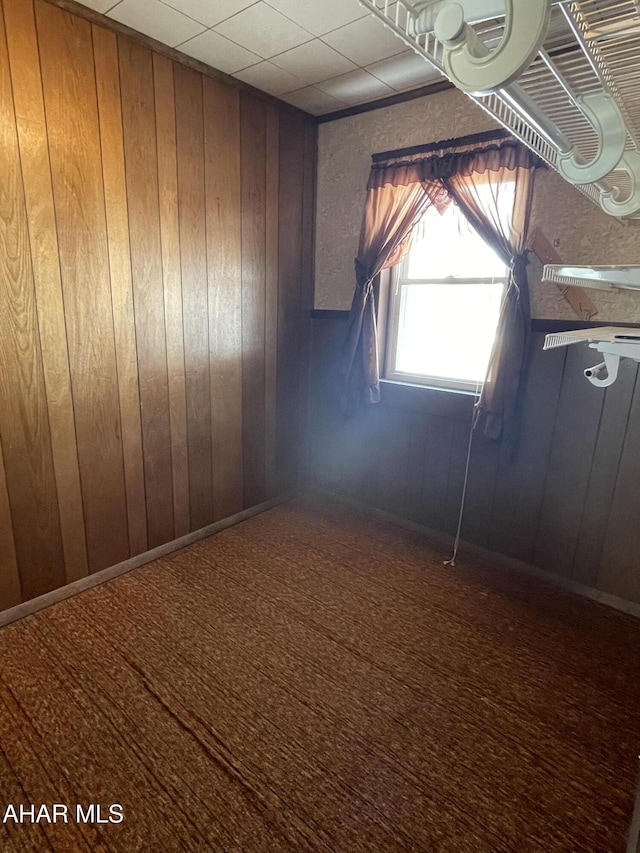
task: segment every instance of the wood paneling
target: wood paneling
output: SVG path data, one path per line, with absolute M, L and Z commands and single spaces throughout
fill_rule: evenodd
M 120 418 L 99 126 L 91 27 L 87 22 L 38 0 L 36 10 L 59 247 L 79 458 L 90 571 L 96 571 L 128 558 L 129 549 Z
M 304 319 L 299 329 L 299 342 L 300 360 L 298 381 L 300 389 L 308 387 L 310 359 L 311 335 L 311 314 L 314 304 L 315 221 L 316 197 L 317 151 L 317 126 L 304 123 L 303 130 L 304 134 L 302 220 L 301 304 L 301 312 Z M 302 401 L 299 413 L 299 430 L 300 442 L 304 450 L 301 456 L 301 463 L 304 467 L 298 476 L 305 483 L 308 478 L 306 465 L 308 457 L 307 441 L 309 433 L 309 395 L 299 391 Z
M 640 602 L 639 566 L 640 542 L 640 490 L 638 486 L 640 479 L 640 454 L 638 450 L 638 437 L 640 430 L 640 388 L 636 379 L 635 389 L 621 451 L 615 487 L 602 548 L 602 554 L 598 569 L 597 582 L 598 587 L 609 590 L 614 594 Z
M 153 548 L 174 538 L 171 448 L 164 307 L 164 287 L 161 249 L 153 69 L 151 52 L 127 39 L 121 37 L 118 41 L 121 78 L 122 108 L 130 241 L 143 442 L 149 547 Z
M 245 506 L 265 500 L 265 354 L 266 260 L 266 109 L 264 104 L 243 93 L 240 97 L 242 225 L 242 328 L 243 380 L 243 476 Z
M 174 65 L 176 111 L 179 217 L 181 248 L 187 406 L 188 456 L 190 491 L 191 529 L 195 530 L 213 521 L 211 423 L 210 370 L 207 267 L 204 207 L 204 134 L 202 76 L 182 66 Z
M 297 414 L 306 395 L 303 292 L 312 292 L 310 251 L 313 217 L 315 131 L 311 122 L 268 99 L 244 94 L 241 119 L 240 91 L 43 0 L 0 0 L 0 585 L 0 608 L 11 606 L 233 514 L 293 485 L 301 444 Z M 289 239 L 282 241 L 280 220 L 289 197 L 294 209 L 286 211 Z M 279 263 L 284 244 L 286 275 Z
M 175 537 L 181 537 L 190 531 L 190 511 L 186 395 L 180 241 L 178 205 L 177 154 L 174 81 L 172 61 L 154 53 L 153 58 L 158 167 L 158 180 L 164 290 L 164 305 L 168 380 Z
M 27 216 L 23 188 L 4 22 L 0 17 L 0 161 L 3 165 L 0 183 L 0 432 L 17 559 L 23 596 L 34 597 L 65 582 L 63 553 L 41 352 Z M 11 595 L 14 588 L 13 566 L 8 562 L 7 594 Z M 39 567 L 37 572 L 29 571 L 33 565 Z
M 556 565 L 573 565 L 588 486 L 591 463 L 593 457 L 604 398 L 604 394 L 585 380 L 584 371 L 592 362 L 593 353 L 586 347 L 576 346 L 568 349 L 550 453 L 547 481 L 540 517 L 534 563 L 549 570 Z
M 103 173 L 114 323 L 114 336 L 116 352 L 121 419 L 130 553 L 135 554 L 144 551 L 148 546 L 139 382 L 134 313 L 130 239 L 126 182 L 117 40 L 114 34 L 93 26 L 93 36 L 98 106 L 100 121 Z
M 243 504 L 242 434 L 242 340 L 240 130 L 239 93 L 205 77 L 204 86 L 205 165 L 207 221 L 207 257 L 209 320 L 209 343 L 211 359 L 213 494 L 214 518 L 219 519 L 240 511 Z M 225 116 L 224 123 L 219 120 L 220 114 Z
M 474 436 L 462 535 L 463 539 L 615 595 L 640 603 L 640 527 L 637 522 L 640 511 L 638 431 L 640 427 L 640 388 L 637 365 L 622 364 L 619 379 L 606 392 L 587 383 L 582 371 L 594 361 L 587 347 L 543 352 L 543 333 L 533 332 L 528 382 L 523 405 L 521 437 L 516 459 L 509 459 L 496 445 L 479 435 Z M 349 319 L 345 317 L 314 320 L 311 385 L 310 469 L 313 483 L 450 535 L 455 532 L 464 476 L 471 411 L 466 400 L 450 393 L 420 391 L 422 404 L 416 403 L 416 393 L 383 393 L 383 403 L 345 420 L 340 414 L 340 354 Z
M 279 113 L 274 107 L 268 106 L 266 110 L 266 172 L 265 195 L 265 231 L 266 235 L 265 258 L 265 458 L 265 490 L 268 498 L 277 493 L 276 471 L 277 467 L 277 396 L 278 264 L 279 236 Z M 313 200 L 308 207 L 311 216 L 314 212 Z M 306 400 L 306 394 L 299 401 L 302 406 Z M 310 283 L 314 282 L 312 273 L 308 273 Z
M 280 117 L 280 172 L 279 217 L 280 225 L 279 248 L 279 266 L 277 412 L 277 464 L 279 489 L 285 489 L 297 480 L 297 458 L 289 450 L 298 444 L 300 424 L 299 391 L 301 374 L 298 354 L 306 325 L 293 320 L 304 313 L 301 289 L 303 258 L 304 143 L 304 125 L 297 117 L 282 113 Z
M 88 569 L 80 480 L 67 347 L 66 333 L 50 166 L 46 141 L 46 126 L 37 40 L 33 5 L 19 0 L 7 0 L 4 6 L 8 47 L 11 64 L 14 101 L 35 286 L 39 333 L 42 349 L 42 362 L 46 391 L 54 468 L 59 502 L 60 520 L 67 580 L 72 581 L 87 575 Z
M 598 582 L 598 573 L 610 511 L 618 512 L 619 506 L 612 506 L 617 480 L 621 476 L 621 485 L 627 475 L 626 471 L 619 471 L 638 374 L 638 364 L 626 359 L 621 361 L 617 381 L 605 391 L 601 418 L 589 476 L 589 485 L 583 511 L 575 558 L 573 575 L 575 579 L 592 586 Z M 629 519 L 625 518 L 623 523 L 628 525 Z
M 541 336 L 536 336 L 532 343 L 529 381 L 523 407 L 521 436 L 517 456 L 513 460 L 501 454 L 491 509 L 491 523 L 488 542 L 488 547 L 529 563 L 533 562 L 541 508 L 544 499 L 551 448 L 567 351 L 560 349 L 543 352 Z
M 473 434 L 467 489 L 463 533 L 465 537 L 485 547 L 489 547 L 494 501 L 499 469 L 500 448 L 477 432 Z M 465 425 L 464 434 L 467 442 L 469 438 L 469 420 Z M 469 447 L 465 445 L 462 455 L 465 459 Z

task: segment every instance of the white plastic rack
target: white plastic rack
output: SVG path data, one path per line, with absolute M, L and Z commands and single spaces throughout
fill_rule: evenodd
M 637 0 L 462 0 L 359 0 L 361 4 L 530 148 L 605 211 L 614 217 L 640 219 L 640 10 Z
M 553 333 L 546 336 L 543 349 L 547 350 L 586 342 L 593 349 L 604 357 L 604 361 L 584 371 L 584 375 L 591 384 L 600 388 L 606 388 L 613 384 L 618 377 L 620 361 L 624 358 L 640 363 L 640 329 L 633 327 L 626 328 L 618 327 L 597 327 L 590 329 Z
M 544 268 L 542 280 L 556 284 L 561 287 L 578 287 L 609 291 L 617 289 L 640 291 L 640 265 L 619 265 L 575 266 L 548 264 Z

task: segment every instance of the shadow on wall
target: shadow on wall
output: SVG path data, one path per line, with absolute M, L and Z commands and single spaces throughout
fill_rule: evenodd
M 637 385 L 638 364 L 624 359 L 618 381 L 605 391 L 590 386 L 582 372 L 594 361 L 590 349 L 580 346 L 542 352 L 544 332 L 534 330 L 520 448 L 516 460 L 509 464 L 497 446 L 478 434 L 474 438 L 462 539 L 631 601 L 640 602 L 640 578 L 637 555 L 640 551 L 640 490 L 636 489 L 640 474 L 640 389 Z M 370 406 L 348 420 L 340 414 L 340 356 L 348 324 L 346 313 L 343 318 L 313 319 L 309 456 L 310 479 L 313 484 L 448 534 L 455 534 L 470 430 L 468 417 L 436 415 L 418 390 L 416 404 Z

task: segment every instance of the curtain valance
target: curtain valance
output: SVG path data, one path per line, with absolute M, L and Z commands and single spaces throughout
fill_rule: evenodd
M 519 168 L 531 168 L 543 165 L 541 160 L 531 151 L 515 140 L 510 139 L 481 147 L 473 146 L 457 148 L 437 154 L 417 155 L 407 159 L 393 159 L 373 163 L 368 183 L 367 190 L 377 189 L 387 185 L 396 186 L 407 186 L 413 183 L 422 183 L 447 179 L 456 175 L 469 176 L 473 173 L 483 174 L 487 171 L 498 171 L 502 169 L 513 171 Z

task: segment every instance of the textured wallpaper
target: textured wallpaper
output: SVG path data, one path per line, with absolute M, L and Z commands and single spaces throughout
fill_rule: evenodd
M 458 90 L 450 90 L 431 96 L 320 125 L 319 144 L 315 306 L 320 309 L 349 309 L 355 283 L 353 271 L 371 157 L 373 153 L 455 137 L 490 129 L 498 125 Z M 551 170 L 537 173 L 532 226 L 541 230 L 557 249 L 564 262 L 575 264 L 640 263 L 640 226 L 623 224 L 604 214 L 591 202 Z M 557 288 L 540 282 L 541 267 L 534 258 L 530 270 L 533 315 L 538 318 L 557 319 L 575 319 L 575 314 Z M 640 322 L 640 294 L 589 290 L 589 294 L 598 308 L 597 321 Z

